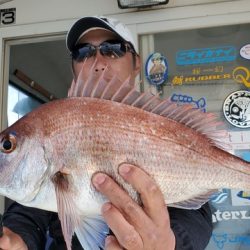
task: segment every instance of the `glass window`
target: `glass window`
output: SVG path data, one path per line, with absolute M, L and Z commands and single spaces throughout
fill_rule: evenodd
M 31 96 L 31 95 L 16 87 L 12 84 L 10 83 L 8 87 L 8 126 L 12 125 L 15 122 L 23 116 L 37 107 L 43 103 L 42 101 L 37 99 L 37 98 Z
M 169 98 L 180 105 L 186 103 L 192 104 L 195 108 L 199 108 L 204 112 L 216 113 L 230 134 L 227 139 L 233 147 L 233 153 L 248 161 L 250 160 L 250 91 L 250 24 L 235 25 L 168 32 L 140 36 L 140 52 L 142 56 L 143 67 L 144 89 L 149 88 L 151 92 L 160 94 L 161 98 Z M 206 250 L 225 249 L 250 249 L 250 235 L 249 231 L 250 211 L 250 194 L 249 190 L 233 190 L 223 189 L 216 195 L 212 197 L 210 202 L 213 214 L 214 233 Z

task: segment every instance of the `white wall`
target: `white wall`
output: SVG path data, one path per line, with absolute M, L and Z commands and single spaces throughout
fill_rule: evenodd
M 2 4 L 1 8 L 17 7 L 17 24 L 23 24 L 34 23 L 48 21 L 62 20 L 82 17 L 84 15 L 108 15 L 126 13 L 130 12 L 131 13 L 136 11 L 136 9 L 123 10 L 119 9 L 116 0 L 42 0 L 44 1 L 36 0 L 13 0 L 13 1 Z M 207 4 L 221 3 L 226 2 L 230 2 L 226 0 L 169 0 L 168 5 L 162 5 L 159 7 L 154 8 L 157 9 L 161 9 L 177 7 L 184 6 L 193 6 Z M 231 2 L 241 2 L 236 0 Z

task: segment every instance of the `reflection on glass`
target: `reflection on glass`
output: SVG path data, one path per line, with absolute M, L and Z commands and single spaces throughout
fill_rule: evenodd
M 17 88 L 10 84 L 8 88 L 8 126 L 12 125 L 15 122 L 23 116 L 37 107 L 42 103 L 33 97 L 27 94 L 23 91 Z

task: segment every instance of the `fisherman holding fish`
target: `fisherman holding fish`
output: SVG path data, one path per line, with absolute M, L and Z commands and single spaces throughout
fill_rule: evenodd
M 167 208 L 163 195 L 153 178 L 140 168 L 134 165 L 120 162 L 118 169 L 119 175 L 116 180 L 102 172 L 92 174 L 92 184 L 99 193 L 107 200 L 101 208 L 102 215 L 110 230 L 110 234 L 105 237 L 105 250 L 117 250 L 121 249 L 136 250 L 144 249 L 153 250 L 181 250 L 190 249 L 201 250 L 205 248 L 210 238 L 212 230 L 211 212 L 207 203 L 198 209 L 184 209 L 172 207 Z M 120 22 L 111 18 L 97 17 L 83 17 L 72 26 L 68 33 L 66 43 L 72 57 L 72 68 L 74 79 L 72 86 L 69 92 L 69 96 L 80 96 L 76 90 L 82 82 L 89 83 L 80 91 L 84 93 L 88 92 L 88 86 L 94 85 L 89 96 L 96 95 L 100 86 L 95 85 L 95 81 L 103 82 L 108 81 L 111 86 L 114 82 L 113 78 L 114 74 L 120 81 L 127 82 L 127 86 L 135 84 L 135 78 L 140 70 L 140 58 L 136 51 L 132 35 L 128 29 Z M 48 211 L 44 209 L 49 205 L 45 198 L 42 209 L 27 207 L 16 202 L 11 205 L 5 213 L 3 219 L 3 235 L 0 239 L 0 248 L 14 250 L 40 250 L 45 249 L 48 230 L 53 241 L 50 249 L 66 249 L 60 222 L 57 213 Z M 83 234 L 78 230 L 72 239 L 72 245 L 66 240 L 67 248 L 82 249 L 97 250 L 97 246 L 104 246 L 100 243 L 94 243 L 102 237 L 100 232 L 95 239 L 95 234 L 99 227 L 105 228 L 104 224 L 99 221 L 92 227 L 90 218 L 85 225 L 85 230 Z M 121 186 L 117 184 L 117 180 L 131 185 L 139 194 L 141 206 L 137 204 Z M 53 181 L 63 189 L 64 179 L 70 174 L 64 166 L 54 177 Z M 66 223 L 62 224 L 64 235 L 68 236 L 70 230 L 67 219 L 62 217 L 59 210 L 59 218 Z M 70 207 L 71 196 L 66 196 Z M 6 150 L 10 148 L 6 143 L 4 146 Z M 64 201 L 62 197 L 57 204 Z M 66 205 L 62 210 L 68 210 Z M 78 188 L 85 190 L 84 186 Z M 11 141 L 10 135 L 7 142 Z M 70 218 L 75 224 L 74 219 Z M 118 98 L 118 95 L 112 99 Z

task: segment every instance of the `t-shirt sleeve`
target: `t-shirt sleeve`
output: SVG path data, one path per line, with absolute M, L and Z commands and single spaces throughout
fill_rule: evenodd
M 171 226 L 176 238 L 176 246 L 175 250 L 204 250 L 208 243 L 210 239 L 212 232 L 212 216 L 210 208 L 208 202 L 199 209 L 197 210 L 190 210 L 174 208 L 169 207 L 168 210 L 169 210 Z
M 29 207 L 26 207 L 15 202 L 6 210 L 3 216 L 3 225 L 19 235 L 21 237 L 28 247 L 28 249 L 37 250 L 44 250 L 46 242 L 46 234 L 49 222 L 51 217 L 53 213 L 51 212 Z

